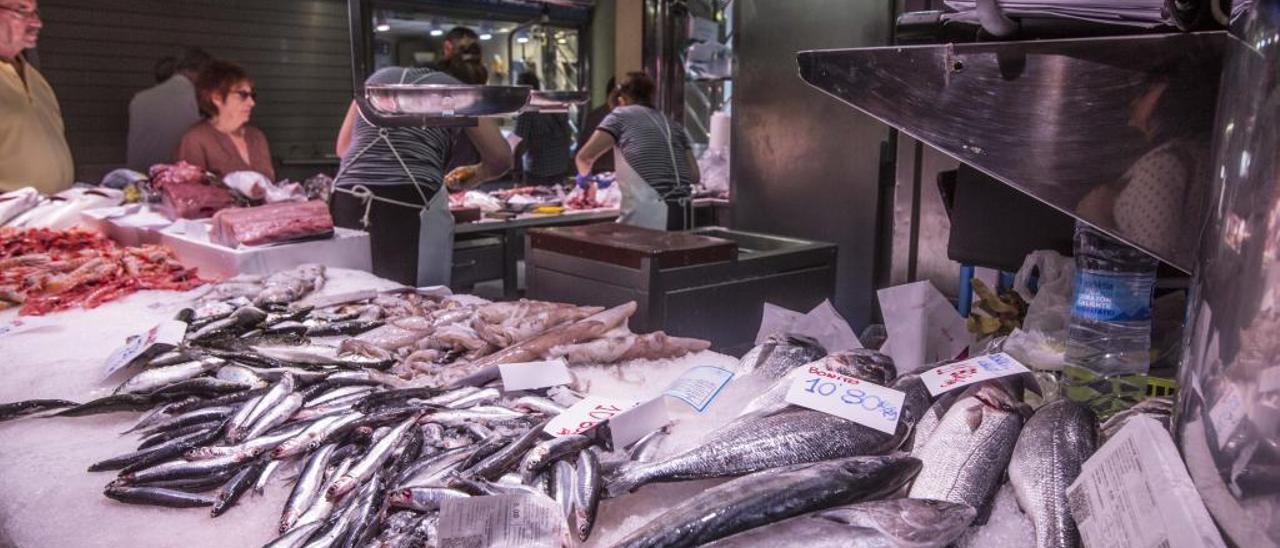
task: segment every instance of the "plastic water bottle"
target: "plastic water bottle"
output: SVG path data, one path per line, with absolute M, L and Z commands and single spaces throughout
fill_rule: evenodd
M 1145 377 L 1132 378 L 1146 374 L 1150 366 L 1151 300 L 1156 277 L 1157 261 L 1142 251 L 1118 241 L 1083 223 L 1077 223 L 1074 240 L 1076 267 L 1072 313 L 1067 335 L 1066 366 L 1066 389 L 1068 398 L 1088 402 L 1100 414 L 1106 415 L 1124 408 L 1141 397 L 1145 390 Z
M 1151 301 L 1157 264 L 1155 259 L 1143 252 L 1111 238 L 1087 225 L 1077 224 L 1074 243 L 1076 270 L 1074 283 L 1072 315 L 1068 331 L 1067 363 L 1085 368 L 1102 375 L 1141 375 L 1147 373 L 1150 363 Z

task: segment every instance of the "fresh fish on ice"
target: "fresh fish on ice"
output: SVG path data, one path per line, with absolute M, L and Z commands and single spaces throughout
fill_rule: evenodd
M 1040 407 L 1023 427 L 1014 449 L 1009 468 L 1010 481 L 1020 507 L 1030 518 L 1036 533 L 1036 548 L 1078 548 L 1081 544 L 1081 538 L 1067 505 L 1066 489 L 1079 475 L 1083 464 L 1093 453 L 1097 446 L 1097 421 L 1093 412 L 1086 407 L 1070 400 L 1058 400 Z
M 864 502 L 822 510 L 746 531 L 706 545 L 707 548 L 744 548 L 770 545 L 781 542 L 810 548 L 944 548 L 963 535 L 977 512 L 966 505 L 942 501 L 902 498 L 898 499 Z
M 827 354 L 826 349 L 815 339 L 798 335 L 773 334 L 742 357 L 739 367 L 739 373 L 756 375 L 776 379 L 781 378 L 795 368 L 818 360 Z
M 1027 406 L 1016 399 L 1002 382 L 990 381 L 969 388 L 948 411 L 925 444 L 913 453 L 924 465 L 909 492 L 910 498 L 933 499 L 966 504 L 978 510 L 976 524 L 984 524 L 992 501 L 1003 477 L 1022 427 L 1024 414 L 1030 414 Z
M 755 473 L 718 485 L 682 501 L 623 539 L 616 545 L 626 548 L 666 547 L 675 548 L 696 546 L 794 516 L 839 505 L 882 498 L 900 489 L 920 470 L 920 461 L 904 455 L 856 457 L 799 465 Z

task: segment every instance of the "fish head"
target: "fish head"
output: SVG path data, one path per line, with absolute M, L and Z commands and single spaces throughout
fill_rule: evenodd
M 831 354 L 824 359 L 829 368 L 841 374 L 857 378 L 881 385 L 887 385 L 896 378 L 897 374 L 892 358 L 873 350 L 861 349 L 856 349 Z
M 1029 418 L 1031 412 L 1030 407 L 1015 395 L 1018 391 L 1005 382 L 989 381 L 979 384 L 971 389 L 970 395 L 987 407 L 1009 413 L 1015 413 Z
M 408 489 L 400 489 L 398 490 L 393 490 L 387 494 L 387 502 L 394 505 L 403 505 L 411 503 L 413 498 L 412 491 Z
M 917 540 L 911 538 L 913 532 L 921 537 L 919 540 L 953 537 L 970 525 L 977 514 L 977 510 L 966 504 L 924 499 L 897 499 L 901 502 L 898 517 L 907 527 L 900 531 L 890 531 L 894 537 L 906 540 Z
M 590 535 L 593 527 L 592 517 L 586 509 L 580 508 L 574 508 L 575 518 L 573 521 L 575 533 L 579 541 L 585 542 Z

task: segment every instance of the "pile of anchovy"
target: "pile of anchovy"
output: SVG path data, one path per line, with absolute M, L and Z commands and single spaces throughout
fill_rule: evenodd
M 271 478 L 283 476 L 282 468 L 299 470 L 281 514 L 278 538 L 267 544 L 273 547 L 368 546 L 403 547 L 434 545 L 440 503 L 451 498 L 503 494 L 535 494 L 552 498 L 564 511 L 568 526 L 584 541 L 591 533 L 603 487 L 599 453 L 608 445 L 604 435 L 554 438 L 542 432 L 548 420 L 583 397 L 564 386 L 540 391 L 502 392 L 496 380 L 486 386 L 422 387 L 386 371 L 397 359 L 349 353 L 326 355 L 312 348 L 310 337 L 352 336 L 380 327 L 384 322 L 353 316 L 350 303 L 317 308 L 295 302 L 323 281 L 294 273 L 292 280 L 309 279 L 302 287 L 253 289 L 232 298 L 223 295 L 177 315 L 189 325 L 181 346 L 131 366 L 142 370 L 120 384 L 111 395 L 81 404 L 59 400 L 36 400 L 0 405 L 0 420 L 60 409 L 54 416 L 82 416 L 121 411 L 146 411 L 129 431 L 142 437 L 137 450 L 92 464 L 90 472 L 116 471 L 118 476 L 103 489 L 106 496 L 125 503 L 178 507 L 209 507 L 214 518 L 228 511 L 250 490 L 261 492 Z M 378 298 L 411 307 L 442 299 L 410 293 Z M 287 349 L 308 359 L 291 359 Z

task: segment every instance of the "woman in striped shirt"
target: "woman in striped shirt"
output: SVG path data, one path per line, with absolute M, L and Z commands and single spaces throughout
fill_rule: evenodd
M 619 222 L 659 230 L 684 230 L 692 228 L 691 186 L 698 181 L 700 175 L 691 150 L 690 140 L 683 127 L 652 107 L 652 98 L 656 87 L 652 79 L 642 72 L 633 72 L 626 75 L 615 94 L 617 106 L 600 124 L 575 158 L 579 186 L 589 181 L 593 162 L 610 149 L 615 147 L 616 179 L 621 186 L 623 201 Z
M 373 274 L 402 283 L 419 286 L 448 285 L 452 267 L 453 218 L 448 209 L 448 191 L 471 187 L 499 177 L 511 168 L 511 151 L 494 120 L 481 118 L 476 126 L 466 128 L 465 133 L 479 152 L 480 163 L 459 167 L 445 175 L 444 168 L 450 155 L 451 129 L 438 127 L 407 127 L 381 128 L 369 123 L 353 101 L 338 136 L 337 152 L 343 159 L 336 179 L 332 207 L 335 225 L 369 231 L 371 241 Z M 379 70 L 367 79 L 366 84 L 459 84 L 458 80 L 444 73 L 424 68 L 389 67 Z

